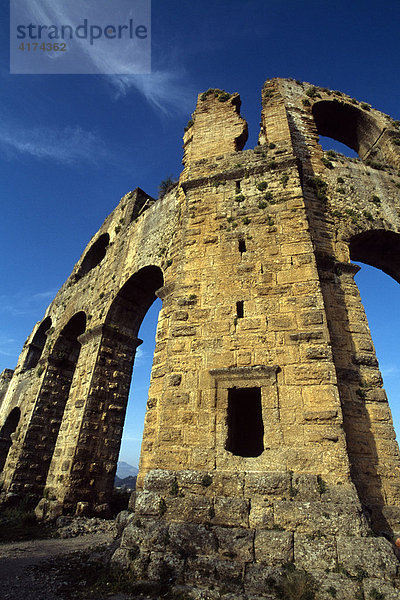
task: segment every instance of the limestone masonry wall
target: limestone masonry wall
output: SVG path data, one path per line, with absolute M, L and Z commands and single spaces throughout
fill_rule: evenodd
M 292 80 L 272 79 L 263 88 L 259 146 L 243 151 L 248 126 L 239 113 L 240 96 L 213 89 L 201 94 L 184 137 L 184 168 L 178 184 L 157 202 L 138 188 L 125 196 L 100 229 L 26 343 L 0 406 L 0 442 L 3 502 L 29 496 L 42 517 L 66 513 L 107 514 L 116 467 L 139 326 L 156 295 L 162 299 L 147 408 L 134 513 L 126 519 L 122 543 L 113 560 L 133 571 L 139 579 L 165 580 L 211 598 L 279 598 L 291 580 L 306 583 L 316 599 L 399 598 L 398 561 L 393 543 L 400 534 L 400 455 L 368 325 L 354 277 L 358 269 L 352 260 L 375 265 L 400 281 L 400 123 L 347 95 Z M 357 151 L 358 159 L 320 148 L 319 135 L 333 137 Z

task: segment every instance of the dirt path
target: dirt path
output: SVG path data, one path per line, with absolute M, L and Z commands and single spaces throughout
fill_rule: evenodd
M 114 536 L 110 533 L 97 533 L 66 539 L 50 539 L 8 543 L 0 545 L 0 600 L 60 600 L 61 588 L 63 597 L 68 597 L 68 590 L 64 587 L 71 584 L 57 580 L 56 576 L 50 570 L 47 574 L 46 568 L 40 571 L 31 568 L 51 559 L 77 551 L 95 547 L 112 542 Z

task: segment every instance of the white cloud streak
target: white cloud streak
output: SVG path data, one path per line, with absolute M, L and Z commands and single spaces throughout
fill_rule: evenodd
M 381 373 L 384 379 L 385 378 L 398 377 L 400 370 L 398 366 L 394 365 L 384 365 L 386 366 L 381 366 Z
M 186 73 L 183 68 L 177 65 L 177 61 L 173 59 L 173 66 L 166 69 L 157 69 L 148 74 L 132 75 L 132 65 L 138 63 L 137 57 L 142 49 L 130 39 L 121 39 L 115 44 L 88 46 L 87 40 L 75 38 L 73 43 L 80 46 L 86 61 L 92 65 L 94 73 L 112 73 L 104 76 L 105 83 L 112 89 L 115 100 L 134 92 L 143 96 L 152 108 L 162 115 L 177 114 L 186 114 L 192 110 L 196 99 L 195 93 L 188 89 Z M 60 2 L 53 0 L 30 0 L 26 16 L 34 22 L 66 24 L 73 27 L 82 22 L 83 15 L 90 18 L 93 7 L 89 2 L 82 14 L 82 2 Z M 135 17 L 133 9 L 127 11 L 127 4 L 117 2 L 114 8 L 114 19 L 124 21 Z M 166 59 L 165 50 L 158 52 Z
M 96 163 L 102 159 L 108 158 L 109 153 L 104 142 L 94 133 L 84 130 L 78 126 L 61 129 L 44 127 L 38 128 L 22 128 L 5 119 L 0 125 L 0 146 L 9 159 L 19 155 L 24 155 L 43 160 L 49 160 L 65 164 L 72 164 L 78 162 L 85 162 Z
M 47 303 L 54 298 L 56 294 L 56 290 L 48 290 L 48 291 L 37 293 L 30 296 L 20 293 L 8 296 L 6 295 L 0 295 L 0 314 L 9 314 L 17 316 L 37 314 L 38 309 L 43 309 Z
M 195 95 L 189 91 L 182 81 L 183 79 L 179 72 L 167 71 L 155 71 L 148 75 L 117 75 L 108 77 L 108 83 L 116 90 L 116 97 L 125 96 L 134 91 L 139 93 L 144 96 L 148 103 L 155 109 L 165 115 L 172 114 L 185 114 L 191 111 L 196 101 Z

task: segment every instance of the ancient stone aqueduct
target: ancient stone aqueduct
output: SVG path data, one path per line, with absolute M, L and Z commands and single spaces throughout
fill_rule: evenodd
M 14 372 L 3 372 L 0 410 L 2 497 L 5 503 L 29 496 L 42 517 L 69 513 L 106 515 L 114 477 L 140 323 L 156 296 L 162 299 L 144 431 L 135 511 L 114 558 L 142 578 L 156 578 L 167 569 L 176 584 L 216 586 L 222 582 L 235 597 L 274 598 L 267 584 L 286 562 L 319 576 L 323 599 L 336 589 L 340 598 L 371 597 L 374 589 L 389 599 L 400 597 L 393 537 L 400 533 L 400 455 L 370 333 L 354 277 L 359 268 L 350 260 L 374 264 L 400 282 L 400 124 L 386 115 L 341 93 L 290 80 L 272 79 L 263 86 L 260 145 L 243 152 L 248 126 L 240 114 L 240 97 L 212 89 L 201 95 L 184 137 L 184 168 L 177 185 L 157 201 L 138 188 L 127 194 L 103 224 L 25 344 Z M 322 150 L 318 135 L 333 137 L 358 152 L 357 160 Z

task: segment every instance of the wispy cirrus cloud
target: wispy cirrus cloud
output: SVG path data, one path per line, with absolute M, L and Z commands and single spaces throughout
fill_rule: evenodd
M 23 293 L 17 293 L 9 295 L 0 295 L 0 320 L 2 315 L 20 316 L 29 315 L 37 315 L 39 310 L 44 309 L 46 304 L 54 298 L 57 290 L 46 290 L 46 291 L 35 293 L 29 296 Z
M 58 163 L 69 164 L 80 162 L 96 163 L 102 159 L 109 158 L 109 152 L 103 140 L 93 132 L 87 131 L 78 126 L 72 127 L 66 127 L 62 129 L 45 127 L 22 127 L 9 119 L 5 119 L 0 125 L 0 146 L 5 155 L 9 158 L 14 158 L 21 155 L 26 155 L 41 160 L 50 160 Z
M 153 42 L 153 48 L 165 66 L 156 68 L 149 73 L 145 70 L 140 74 L 131 74 L 140 72 L 140 63 L 147 64 L 146 59 L 150 54 L 150 45 L 142 49 L 140 41 L 122 36 L 119 40 L 97 41 L 92 45 L 85 39 L 80 39 L 74 36 L 73 43 L 74 47 L 79 47 L 80 55 L 88 70 L 86 72 L 102 74 L 104 81 L 116 99 L 136 93 L 144 97 L 151 107 L 161 115 L 182 114 L 190 112 L 194 107 L 195 91 L 190 89 L 187 73 L 176 48 L 157 47 Z M 91 23 L 100 23 L 107 17 L 110 23 L 128 23 L 130 18 L 136 23 L 137 8 L 131 0 L 118 0 L 112 4 L 112 12 L 110 2 L 88 2 L 82 11 L 82 1 L 71 0 L 67 3 L 60 0 L 29 0 L 26 4 L 26 18 L 32 22 L 64 24 L 73 28 L 82 23 L 84 16 Z M 55 53 L 52 57 L 56 63 L 62 59 L 61 53 Z M 135 69 L 139 66 L 139 71 Z
M 385 378 L 398 377 L 400 373 L 400 369 L 397 365 L 393 365 L 389 364 L 387 365 L 382 365 L 381 368 L 381 372 L 383 377 Z
M 4 336 L 0 336 L 0 355 L 5 356 L 14 356 L 15 354 L 15 350 L 17 342 L 18 341 L 13 338 L 5 337 Z
M 147 75 L 116 75 L 107 77 L 108 83 L 115 91 L 116 97 L 125 96 L 132 92 L 136 92 L 142 95 L 153 108 L 165 115 L 173 113 L 176 114 L 188 113 L 192 110 L 195 102 L 195 94 L 190 90 L 185 82 L 183 73 L 179 70 L 159 70 Z

